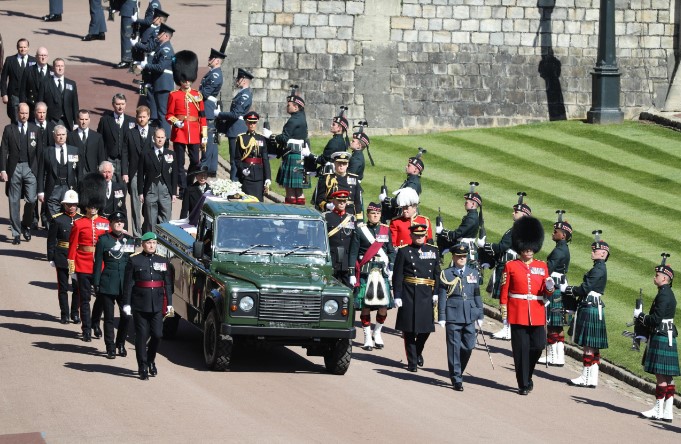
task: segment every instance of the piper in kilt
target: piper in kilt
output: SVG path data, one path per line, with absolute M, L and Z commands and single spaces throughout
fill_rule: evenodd
M 283 158 L 275 182 L 286 189 L 285 203 L 302 205 L 306 204 L 302 189 L 310 188 L 310 184 L 304 168 L 303 158 L 309 156 L 308 129 L 304 109 L 305 103 L 303 99 L 295 94 L 295 87 L 287 98 L 287 112 L 291 115 L 284 126 L 281 134 L 270 137 L 270 142 L 273 146 L 278 158 Z
M 437 248 L 426 243 L 427 226 L 423 224 L 411 225 L 412 240 L 411 244 L 398 249 L 395 261 L 393 279 L 394 303 L 398 310 L 395 328 L 403 332 L 408 371 L 417 372 L 417 366 L 424 366 L 423 350 L 430 333 L 434 332 L 434 308 L 438 301 L 438 291 L 440 284 L 440 261 Z
M 583 347 L 583 370 L 580 376 L 570 381 L 572 385 L 595 388 L 598 383 L 600 356 L 599 350 L 607 348 L 608 344 L 604 308 L 602 300 L 607 280 L 606 262 L 609 256 L 609 245 L 600 239 L 601 230 L 594 231 L 595 241 L 591 245 L 591 258 L 594 263 L 592 268 L 584 275 L 582 284 L 578 286 L 569 286 L 565 283 L 560 285 L 560 291 L 564 294 L 563 301 L 568 308 L 576 305 L 576 310 L 574 322 L 571 328 L 574 343 Z
M 643 418 L 658 419 L 671 423 L 673 419 L 673 405 L 675 390 L 673 377 L 681 374 L 679 367 L 679 360 L 676 337 L 678 333 L 673 320 L 676 308 L 676 302 L 674 294 L 671 288 L 674 274 L 672 268 L 666 264 L 666 258 L 670 256 L 663 252 L 661 264 L 655 268 L 654 284 L 658 287 L 658 292 L 652 304 L 648 315 L 644 314 L 641 308 L 634 309 L 634 316 L 637 324 L 641 325 L 648 330 L 649 338 L 642 362 L 645 371 L 656 376 L 656 401 L 654 406 L 651 410 L 639 413 Z
M 549 299 L 547 310 L 547 356 L 540 358 L 539 363 L 555 366 L 563 366 L 565 362 L 564 336 L 563 327 L 565 323 L 564 310 L 560 289 L 557 288 Z M 547 258 L 547 266 L 552 279 L 557 283 L 563 282 L 568 271 L 570 259 L 570 252 L 567 244 L 572 240 L 572 227 L 567 221 L 563 221 L 562 216 L 566 211 L 557 209 L 558 219 L 554 226 L 552 238 L 556 245 Z
M 372 202 L 367 206 L 367 223 L 358 224 L 351 240 L 349 256 L 350 274 L 349 282 L 355 288 L 355 309 L 361 309 L 360 317 L 364 334 L 364 344 L 362 348 L 366 350 L 380 349 L 385 346 L 380 332 L 387 317 L 387 310 L 392 308 L 393 303 L 389 281 L 392 276 L 392 270 L 395 259 L 395 250 L 392 243 L 391 235 L 388 225 L 380 223 L 381 213 L 381 204 Z M 371 310 L 377 310 L 375 327 L 372 335 L 370 314 Z

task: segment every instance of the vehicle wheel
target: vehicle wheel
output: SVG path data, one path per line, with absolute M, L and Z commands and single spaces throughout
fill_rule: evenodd
M 163 322 L 163 339 L 167 340 L 171 340 L 175 338 L 177 334 L 178 328 L 179 326 L 180 316 L 176 314 L 177 315 L 167 318 L 165 318 Z
M 346 373 L 350 365 L 352 353 L 352 343 L 350 339 L 340 339 L 334 343 L 324 356 L 325 365 L 328 372 L 337 375 L 342 375 Z
M 233 338 L 230 336 L 222 337 L 220 334 L 220 324 L 216 310 L 211 310 L 205 322 L 203 336 L 203 347 L 205 363 L 209 369 L 217 371 L 225 371 L 229 370 L 231 359 L 233 344 Z

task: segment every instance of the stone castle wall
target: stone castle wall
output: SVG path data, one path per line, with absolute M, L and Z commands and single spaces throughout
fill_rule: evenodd
M 269 115 L 275 132 L 286 119 L 284 104 L 290 84 L 297 84 L 307 104 L 306 113 L 312 133 L 325 133 L 340 104 L 349 106 L 348 116 L 353 122 L 368 119 L 371 134 L 403 134 L 464 127 L 509 125 L 537 121 L 584 118 L 591 105 L 591 72 L 596 62 L 600 0 L 363 0 L 351 1 L 253 0 L 233 2 L 231 36 L 224 68 L 227 79 L 239 65 L 254 72 L 254 109 Z M 621 106 L 627 119 L 664 102 L 675 63 L 675 5 L 668 0 L 616 0 L 617 57 L 621 73 Z M 230 83 L 223 90 L 226 106 L 232 93 Z

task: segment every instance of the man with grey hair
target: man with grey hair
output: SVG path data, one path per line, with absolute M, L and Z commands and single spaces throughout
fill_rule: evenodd
M 77 148 L 66 143 L 67 135 L 67 128 L 63 125 L 56 125 L 54 129 L 54 147 L 48 147 L 43 150 L 43 161 L 39 164 L 38 179 L 38 199 L 42 202 L 47 202 L 48 214 L 48 225 L 54 217 L 61 209 L 61 205 L 65 192 L 70 189 L 76 190 L 83 177 L 81 163 Z
M 174 151 L 164 147 L 166 140 L 166 134 L 164 128 L 156 128 L 153 138 L 153 147 L 141 155 L 140 167 L 137 174 L 139 198 L 143 205 L 144 222 L 142 227 L 144 232 L 153 231 L 156 224 L 168 221 L 172 213 L 172 202 L 177 201 L 178 187 L 177 158 Z
M 0 179 L 7 183 L 6 192 L 9 197 L 9 206 L 10 222 L 14 245 L 19 245 L 21 233 L 25 240 L 30 241 L 37 187 L 36 178 L 42 146 L 37 135 L 37 127 L 33 124 L 28 122 L 29 108 L 27 104 L 21 102 L 17 109 L 17 122 L 6 126 L 3 132 L 0 148 Z M 20 201 L 23 195 L 25 202 L 23 220 L 20 216 Z
M 121 93 L 116 93 L 112 98 L 112 112 L 106 112 L 101 118 L 97 127 L 97 132 L 102 135 L 104 146 L 106 153 L 106 159 L 113 163 L 115 172 L 114 179 L 115 182 L 122 182 L 121 173 L 123 169 L 121 164 L 123 152 L 126 148 L 124 140 L 126 132 L 130 129 L 135 127 L 135 120 L 132 116 L 125 114 L 127 102 L 126 96 Z
M 126 212 L 125 210 L 126 186 L 122 183 L 113 182 L 112 179 L 115 173 L 115 168 L 112 162 L 108 161 L 102 161 L 98 169 L 106 181 L 107 187 L 105 205 L 101 212 L 102 216 L 108 219 L 110 215 L 117 211 Z M 124 224 L 127 228 L 127 219 Z
M 25 69 L 21 79 L 19 91 L 21 101 L 29 105 L 30 111 L 29 120 L 34 120 L 34 113 L 35 106 L 38 99 L 40 84 L 51 75 L 52 68 L 48 63 L 48 50 L 44 47 L 39 47 L 36 52 L 36 59 L 37 63 L 29 66 Z

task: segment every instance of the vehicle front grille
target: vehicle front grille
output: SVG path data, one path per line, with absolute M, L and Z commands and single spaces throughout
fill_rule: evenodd
M 259 300 L 260 300 L 259 311 L 259 320 L 293 323 L 298 322 L 312 322 L 319 321 L 321 314 L 321 295 L 281 294 L 261 294 Z

